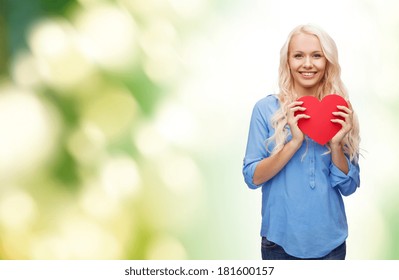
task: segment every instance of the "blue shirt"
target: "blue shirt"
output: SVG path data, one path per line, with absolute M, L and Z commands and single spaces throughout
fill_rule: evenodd
M 306 137 L 299 149 L 281 171 L 268 181 L 260 185 L 255 185 L 252 180 L 256 166 L 263 159 L 269 157 L 270 153 L 266 147 L 266 140 L 275 133 L 271 123 L 271 118 L 280 106 L 277 95 L 269 95 L 256 103 L 252 113 L 245 157 L 243 167 L 243 173 L 246 184 L 252 189 L 262 188 L 261 235 L 283 247 L 288 254 L 301 258 L 317 258 L 325 256 L 345 241 L 348 235 L 348 227 L 342 195 L 347 196 L 355 192 L 360 183 L 358 163 L 348 161 L 349 171 L 346 175 L 336 167 L 331 159 L 331 155 L 326 147 L 321 145 Z M 272 142 L 269 147 L 270 151 L 274 148 Z M 291 134 L 287 140 L 291 140 Z

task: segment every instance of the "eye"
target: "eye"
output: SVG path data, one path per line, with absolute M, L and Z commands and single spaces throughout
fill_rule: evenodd
M 322 58 L 323 57 L 322 54 L 318 53 L 317 53 L 312 56 L 315 58 Z
M 303 55 L 301 54 L 294 54 L 294 56 L 293 57 L 298 59 L 303 57 Z

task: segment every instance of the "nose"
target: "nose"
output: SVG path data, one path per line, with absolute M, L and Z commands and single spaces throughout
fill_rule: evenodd
M 312 63 L 311 58 L 310 56 L 306 56 L 305 58 L 304 65 L 302 65 L 306 68 L 310 68 L 312 67 Z

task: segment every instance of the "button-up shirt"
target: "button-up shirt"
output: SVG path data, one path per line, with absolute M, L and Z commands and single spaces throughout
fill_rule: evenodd
M 273 177 L 259 186 L 253 183 L 253 177 L 257 164 L 263 159 L 269 157 L 274 144 L 270 142 L 268 149 L 266 140 L 275 133 L 270 120 L 281 105 L 276 95 L 270 95 L 257 102 L 253 110 L 250 125 L 247 145 L 243 167 L 243 173 L 246 184 L 252 189 L 262 188 L 261 235 L 283 247 L 288 254 L 301 258 L 318 258 L 326 255 L 345 241 L 348 235 L 348 228 L 344 205 L 342 196 L 353 194 L 360 184 L 359 167 L 358 163 L 352 162 L 347 158 L 349 171 L 346 175 L 334 165 L 327 147 L 321 145 L 306 136 L 300 148 L 283 168 Z M 292 138 L 289 134 L 287 141 Z

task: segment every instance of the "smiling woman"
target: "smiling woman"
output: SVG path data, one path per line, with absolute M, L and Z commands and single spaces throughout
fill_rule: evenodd
M 342 196 L 347 196 L 355 192 L 360 183 L 358 159 L 359 153 L 359 136 L 358 125 L 351 109 L 344 106 L 335 107 L 331 121 L 341 125 L 340 131 L 325 145 L 321 144 L 306 136 L 300 128 L 297 122 L 310 118 L 303 101 L 299 101 L 298 97 L 315 97 L 320 99 L 333 93 L 347 97 L 346 91 L 337 89 L 343 89 L 335 44 L 329 35 L 318 27 L 310 25 L 302 25 L 295 28 L 289 35 L 281 50 L 280 69 L 280 94 L 266 96 L 257 102 L 253 110 L 243 168 L 244 180 L 251 189 L 262 188 L 262 222 L 261 226 L 262 246 L 262 259 L 345 259 L 348 229 Z M 323 50 L 332 50 L 332 55 Z

